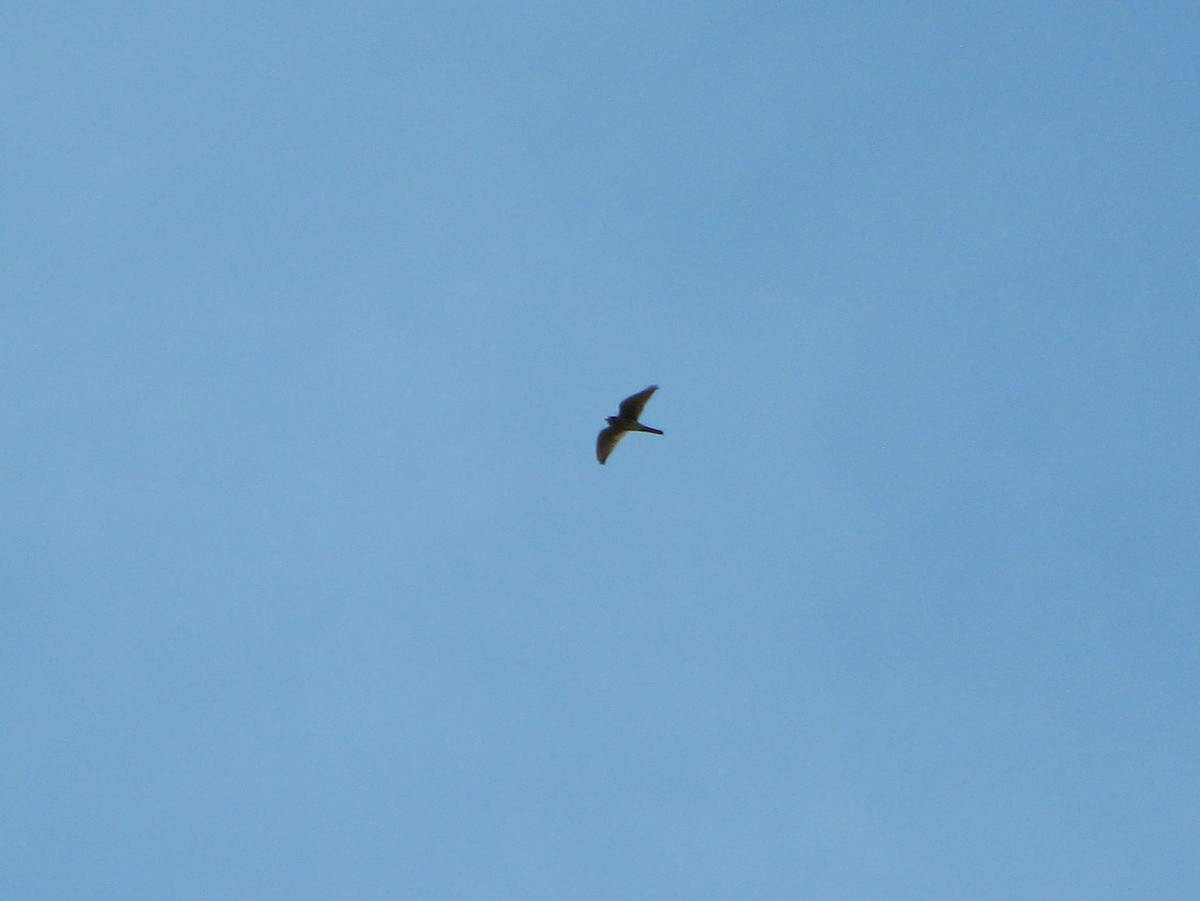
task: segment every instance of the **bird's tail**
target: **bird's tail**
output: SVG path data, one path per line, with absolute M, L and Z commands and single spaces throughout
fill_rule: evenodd
M 660 435 L 664 434 L 661 430 L 643 425 L 639 423 L 635 426 L 636 430 Z

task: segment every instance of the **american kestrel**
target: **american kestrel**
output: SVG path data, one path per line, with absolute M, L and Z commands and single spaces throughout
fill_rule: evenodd
M 637 421 L 650 397 L 657 390 L 658 386 L 652 385 L 620 402 L 618 415 L 607 417 L 608 426 L 599 433 L 596 446 L 596 456 L 602 466 L 617 444 L 628 431 L 639 431 L 662 435 L 663 431 L 643 425 Z

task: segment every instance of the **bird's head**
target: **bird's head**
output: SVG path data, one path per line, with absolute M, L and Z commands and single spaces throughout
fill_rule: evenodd
M 607 422 L 610 426 L 615 426 L 620 421 L 618 417 L 614 416 L 609 416 L 605 418 Z

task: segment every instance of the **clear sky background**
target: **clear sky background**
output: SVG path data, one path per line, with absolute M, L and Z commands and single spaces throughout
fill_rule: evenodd
M 1179 898 L 1200 897 L 1200 589 L 1200 12 L 1195 3 L 16 3 L 0 11 L 0 454 L 0 897 L 16 898 Z M 593 458 L 595 435 L 624 396 L 660 384 L 643 418 L 667 434 L 629 437 L 603 468 Z

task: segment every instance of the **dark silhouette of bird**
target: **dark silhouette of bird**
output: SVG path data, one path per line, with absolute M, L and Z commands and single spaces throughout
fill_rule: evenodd
M 663 431 L 640 424 L 638 419 L 651 396 L 659 386 L 652 385 L 620 402 L 618 415 L 607 417 L 608 426 L 599 433 L 596 446 L 596 456 L 602 466 L 619 441 L 630 431 L 638 431 L 661 435 Z

